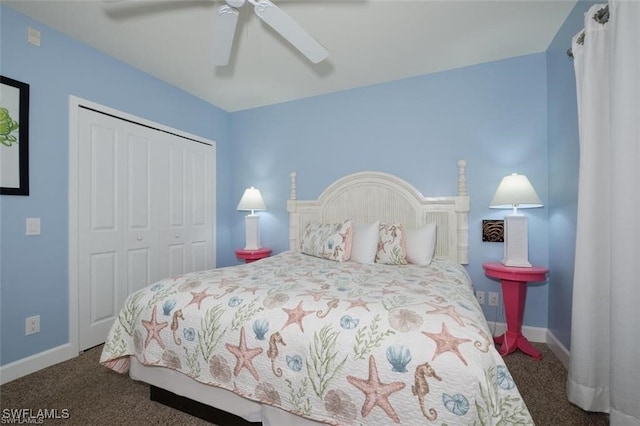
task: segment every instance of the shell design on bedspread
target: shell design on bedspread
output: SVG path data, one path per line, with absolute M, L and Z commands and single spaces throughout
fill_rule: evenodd
M 267 320 L 263 319 L 257 319 L 259 320 L 255 320 L 252 327 L 255 334 L 257 340 L 265 340 L 265 336 L 269 329 L 269 323 Z
M 293 371 L 298 372 L 302 369 L 303 361 L 301 356 L 296 354 L 292 356 L 288 355 L 286 357 L 286 361 L 289 368 Z
M 280 307 L 287 303 L 289 299 L 288 295 L 284 293 L 277 293 L 275 294 L 269 295 L 264 299 L 263 304 L 267 309 L 272 309 Z
M 396 309 L 390 312 L 389 318 L 389 322 L 392 328 L 398 331 L 403 332 L 407 332 L 419 329 L 422 325 L 424 321 L 421 316 L 414 311 L 406 309 Z
M 497 382 L 501 389 L 512 389 L 515 387 L 515 383 L 508 369 L 504 366 L 497 366 Z
M 458 416 L 463 416 L 468 412 L 469 408 L 469 401 L 464 395 L 460 394 L 455 394 L 451 396 L 445 393 L 443 393 L 442 397 L 444 405 L 449 411 Z
M 407 371 L 406 367 L 411 360 L 412 359 L 410 350 L 406 347 L 402 345 L 393 345 L 388 347 L 386 354 L 387 359 L 392 366 L 392 371 L 397 372 L 405 373 Z
M 220 355 L 214 355 L 211 359 L 209 363 L 210 368 L 210 372 L 213 377 L 224 383 L 231 381 L 231 369 L 225 358 Z
M 228 306 L 233 308 L 239 306 L 243 301 L 244 300 L 236 296 L 233 297 L 228 300 Z
M 325 408 L 332 417 L 346 424 L 351 424 L 356 419 L 357 413 L 357 409 L 350 396 L 345 392 L 341 390 L 335 390 L 333 389 L 328 391 L 324 400 Z
M 201 285 L 201 281 L 199 280 L 187 280 L 178 287 L 178 291 L 183 292 L 190 292 L 196 289 Z
M 191 342 L 194 341 L 196 334 L 196 332 L 194 328 L 192 327 L 187 327 L 183 329 L 183 334 L 186 340 Z
M 267 403 L 273 405 L 280 405 L 281 401 L 279 393 L 275 390 L 274 386 L 270 383 L 261 382 L 257 385 L 255 389 L 255 393 L 261 402 Z
M 170 315 L 171 311 L 175 308 L 176 304 L 176 300 L 174 299 L 169 299 L 164 302 L 163 307 L 163 315 L 168 316 Z
M 170 350 L 167 350 L 162 353 L 162 361 L 164 365 L 172 369 L 179 370 L 181 369 L 181 363 L 180 359 L 176 353 Z
M 340 320 L 340 324 L 342 328 L 348 330 L 353 329 L 357 327 L 359 323 L 359 319 L 354 318 L 349 315 L 343 315 Z

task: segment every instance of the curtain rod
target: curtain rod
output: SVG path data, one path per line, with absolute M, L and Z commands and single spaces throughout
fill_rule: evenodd
M 609 11 L 609 7 L 608 5 L 601 9 L 600 9 L 594 14 L 593 19 L 600 24 L 604 24 L 608 22 L 610 16 Z M 578 38 L 577 43 L 583 45 L 585 36 L 584 29 Z M 573 53 L 571 47 L 567 51 L 567 55 L 571 58 L 573 58 Z

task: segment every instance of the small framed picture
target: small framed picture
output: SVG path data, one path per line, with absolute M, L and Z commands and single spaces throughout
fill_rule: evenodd
M 482 220 L 482 242 L 504 242 L 504 220 Z
M 9 195 L 29 195 L 29 156 L 28 152 L 29 132 L 29 85 L 0 75 L 0 194 Z

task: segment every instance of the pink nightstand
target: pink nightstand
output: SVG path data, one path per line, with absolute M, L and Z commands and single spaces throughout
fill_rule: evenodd
M 244 260 L 247 264 L 270 256 L 273 249 L 263 247 L 262 248 L 255 250 L 235 249 L 236 258 Z
M 507 321 L 507 330 L 505 334 L 494 338 L 495 343 L 501 345 L 499 353 L 504 357 L 518 349 L 538 360 L 542 359 L 542 355 L 534 347 L 522 334 L 521 329 L 526 297 L 527 283 L 545 281 L 548 269 L 539 266 L 525 267 L 510 267 L 498 262 L 488 262 L 483 264 L 486 276 L 501 280 L 502 289 Z

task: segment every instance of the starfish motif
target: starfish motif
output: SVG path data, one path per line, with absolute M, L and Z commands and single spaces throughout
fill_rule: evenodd
M 201 292 L 197 293 L 195 292 L 191 292 L 192 296 L 192 300 L 185 306 L 185 308 L 190 305 L 193 304 L 197 304 L 198 308 L 198 310 L 200 310 L 202 301 L 207 297 L 211 296 L 215 296 L 212 294 L 207 294 L 206 289 Z
M 457 355 L 462 362 L 466 365 L 468 365 L 466 361 L 461 354 L 458 347 L 460 344 L 472 341 L 470 339 L 460 338 L 451 335 L 444 321 L 442 324 L 442 331 L 439 333 L 433 333 L 421 332 L 435 341 L 437 346 L 432 361 L 444 352 L 452 352 Z
M 240 331 L 240 341 L 238 347 L 225 342 L 226 347 L 237 359 L 236 365 L 234 371 L 234 375 L 238 376 L 243 367 L 247 368 L 254 378 L 259 382 L 259 376 L 252 363 L 253 358 L 262 353 L 263 349 L 259 347 L 249 349 L 246 344 L 245 330 L 243 326 Z
M 295 309 L 281 308 L 288 314 L 288 320 L 282 328 L 282 330 L 293 323 L 297 323 L 303 333 L 304 333 L 302 322 L 303 318 L 306 316 L 316 312 L 317 311 L 305 311 L 302 307 L 303 301 L 300 302 Z
M 243 289 L 242 292 L 251 292 L 253 296 L 254 294 L 255 296 L 255 292 L 261 288 L 259 287 L 247 287 Z
M 145 343 L 145 349 L 154 338 L 162 349 L 166 348 L 161 338 L 160 333 L 161 330 L 168 326 L 168 322 L 164 322 L 158 323 L 156 319 L 156 315 L 157 305 L 155 305 L 152 311 L 151 321 L 143 320 L 141 321 L 148 333 Z
M 447 315 L 455 321 L 461 326 L 465 325 L 462 319 L 465 318 L 459 314 L 455 311 L 455 307 L 452 305 L 443 308 L 433 304 L 426 302 L 430 306 L 431 306 L 437 309 L 430 311 L 425 312 L 428 314 L 436 314 Z
M 380 382 L 376 363 L 373 355 L 369 356 L 369 376 L 367 380 L 360 379 L 352 376 L 346 376 L 349 383 L 362 391 L 365 395 L 365 400 L 361 412 L 363 417 L 366 417 L 372 409 L 376 405 L 383 409 L 388 416 L 396 423 L 400 423 L 399 417 L 389 402 L 388 397 L 393 393 L 401 390 L 405 387 L 405 383 L 401 382 L 394 382 L 385 384 Z
M 358 299 L 353 301 L 349 301 L 350 305 L 346 310 L 357 307 L 361 307 L 365 309 L 365 310 L 369 312 L 370 311 L 367 305 L 369 302 L 364 301 L 360 298 Z

